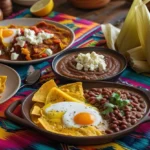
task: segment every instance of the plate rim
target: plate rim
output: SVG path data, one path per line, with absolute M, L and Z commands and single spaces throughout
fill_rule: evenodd
M 1 101 L 0 99 L 0 104 L 1 104 L 7 101 L 17 93 L 21 85 L 21 79 L 18 73 L 12 68 L 8 66 L 1 63 L 0 62 L 0 66 L 2 66 L 12 71 L 13 73 L 14 71 L 14 73 L 18 79 L 18 86 L 17 84 L 16 88 L 8 97 Z
M 53 24 L 57 26 L 57 25 L 62 27 L 66 29 L 71 33 L 72 39 L 69 45 L 63 50 L 53 55 L 43 58 L 33 60 L 25 61 L 13 61 L 4 59 L 0 59 L 0 63 L 11 64 L 20 65 L 29 64 L 33 64 L 42 62 L 55 57 L 57 55 L 63 52 L 64 51 L 68 50 L 73 44 L 75 40 L 75 34 L 73 30 L 65 25 L 62 24 L 58 22 L 51 20 L 46 19 L 44 18 L 45 19 L 39 18 L 16 18 L 12 19 L 7 19 L 0 22 L 0 24 L 0 26 L 4 26 L 2 25 L 1 24 L 2 23 L 9 21 L 13 21 L 14 20 L 18 21 L 21 20 L 19 21 L 24 20 L 33 20 L 37 21 L 36 20 L 40 22 L 41 21 L 45 21 Z

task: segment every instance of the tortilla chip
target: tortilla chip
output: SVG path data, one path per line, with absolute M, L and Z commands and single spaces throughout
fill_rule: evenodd
M 40 116 L 31 115 L 31 119 L 34 123 L 38 125 L 39 123 L 38 119 L 39 117 Z
M 74 83 L 66 84 L 62 86 L 58 87 L 63 91 L 65 91 L 74 93 L 78 94 L 83 95 L 83 93 L 82 82 L 76 82 Z M 67 90 L 66 91 L 66 89 L 67 89 Z
M 82 95 L 80 95 L 80 93 L 67 92 L 64 92 L 67 94 L 72 97 L 82 101 L 85 101 L 85 97 Z
M 45 104 L 51 103 L 55 102 L 54 103 L 58 102 L 69 101 L 76 102 L 80 102 L 80 103 L 82 102 L 77 99 L 72 97 L 64 92 L 58 88 L 57 87 L 53 87 L 48 94 L 46 99 L 46 103 Z
M 45 118 L 41 117 L 42 118 L 38 118 L 39 124 L 41 127 L 49 131 L 53 130 L 51 128 L 51 127 L 48 122 Z
M 64 92 L 72 97 L 77 99 L 80 100 L 85 101 L 84 95 L 83 91 L 82 82 L 77 82 L 75 83 L 67 84 L 60 87 L 59 88 Z
M 40 88 L 34 95 L 32 99 L 32 101 L 37 102 L 45 103 L 46 99 L 47 96 L 49 92 L 53 87 L 57 87 L 56 82 L 55 84 L 54 80 L 51 80 L 43 84 Z
M 6 85 L 7 76 L 0 76 L 0 93 L 4 92 L 6 86 L 5 83 Z
M 40 116 L 41 116 L 41 108 L 40 107 L 35 105 L 36 106 L 33 106 L 31 111 L 31 115 Z

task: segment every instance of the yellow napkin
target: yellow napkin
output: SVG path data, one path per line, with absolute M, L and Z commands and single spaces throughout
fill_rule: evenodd
M 134 0 L 134 1 L 129 11 L 125 21 L 121 29 L 121 30 L 117 28 L 110 24 L 106 24 L 102 25 L 102 31 L 106 39 L 108 48 L 119 51 L 121 53 L 127 57 L 131 66 L 136 72 L 141 73 L 150 73 L 150 24 L 150 19 L 149 12 L 146 5 L 150 0 Z

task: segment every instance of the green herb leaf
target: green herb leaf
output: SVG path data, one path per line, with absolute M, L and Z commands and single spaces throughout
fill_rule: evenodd
M 113 112 L 113 108 L 109 107 L 103 111 L 102 110 L 102 114 L 106 115 L 110 113 L 111 112 Z
M 115 106 L 114 104 L 110 103 L 105 103 L 105 107 L 112 108 L 116 107 Z
M 120 98 L 120 94 L 114 92 L 113 94 L 112 92 L 112 95 L 110 99 L 111 100 L 109 101 L 115 105 L 119 106 L 121 108 L 129 104 L 131 102 L 128 100 L 124 100 Z
M 96 98 L 99 102 L 103 97 L 102 94 L 100 94 L 96 96 Z
M 112 98 L 119 99 L 120 98 L 120 94 L 113 92 L 112 94 Z

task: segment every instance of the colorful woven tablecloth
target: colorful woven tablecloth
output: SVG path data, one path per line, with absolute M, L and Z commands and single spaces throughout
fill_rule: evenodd
M 36 69 L 40 69 L 42 75 L 38 83 L 31 87 L 23 88 L 22 90 L 18 91 L 16 95 L 6 102 L 0 105 L 0 150 L 59 150 L 150 150 L 150 123 L 144 123 L 139 126 L 135 131 L 128 135 L 120 139 L 107 144 L 95 146 L 77 146 L 67 145 L 59 143 L 55 144 L 47 138 L 29 129 L 26 129 L 13 123 L 9 121 L 5 118 L 4 113 L 5 109 L 14 101 L 21 99 L 25 97 L 40 86 L 43 83 L 48 80 L 54 78 L 58 83 L 62 83 L 60 79 L 59 81 L 52 71 L 50 65 L 52 60 L 49 60 L 32 66 Z M 102 44 L 106 42 L 101 31 L 100 25 L 96 23 L 82 19 L 67 15 L 56 12 L 52 12 L 49 16 L 43 18 L 55 21 L 64 24 L 74 30 L 76 37 L 75 43 L 74 43 L 73 47 L 81 47 L 94 46 L 97 44 Z M 145 88 L 150 90 L 150 78 L 136 73 L 131 69 L 127 68 L 124 72 L 120 78 L 121 81 L 132 85 L 141 88 Z M 21 66 L 17 66 L 11 65 L 19 74 L 22 80 L 26 77 L 28 68 L 30 67 L 29 65 Z M 9 19 L 14 18 L 33 17 L 28 9 L 27 9 L 20 12 L 9 17 Z

